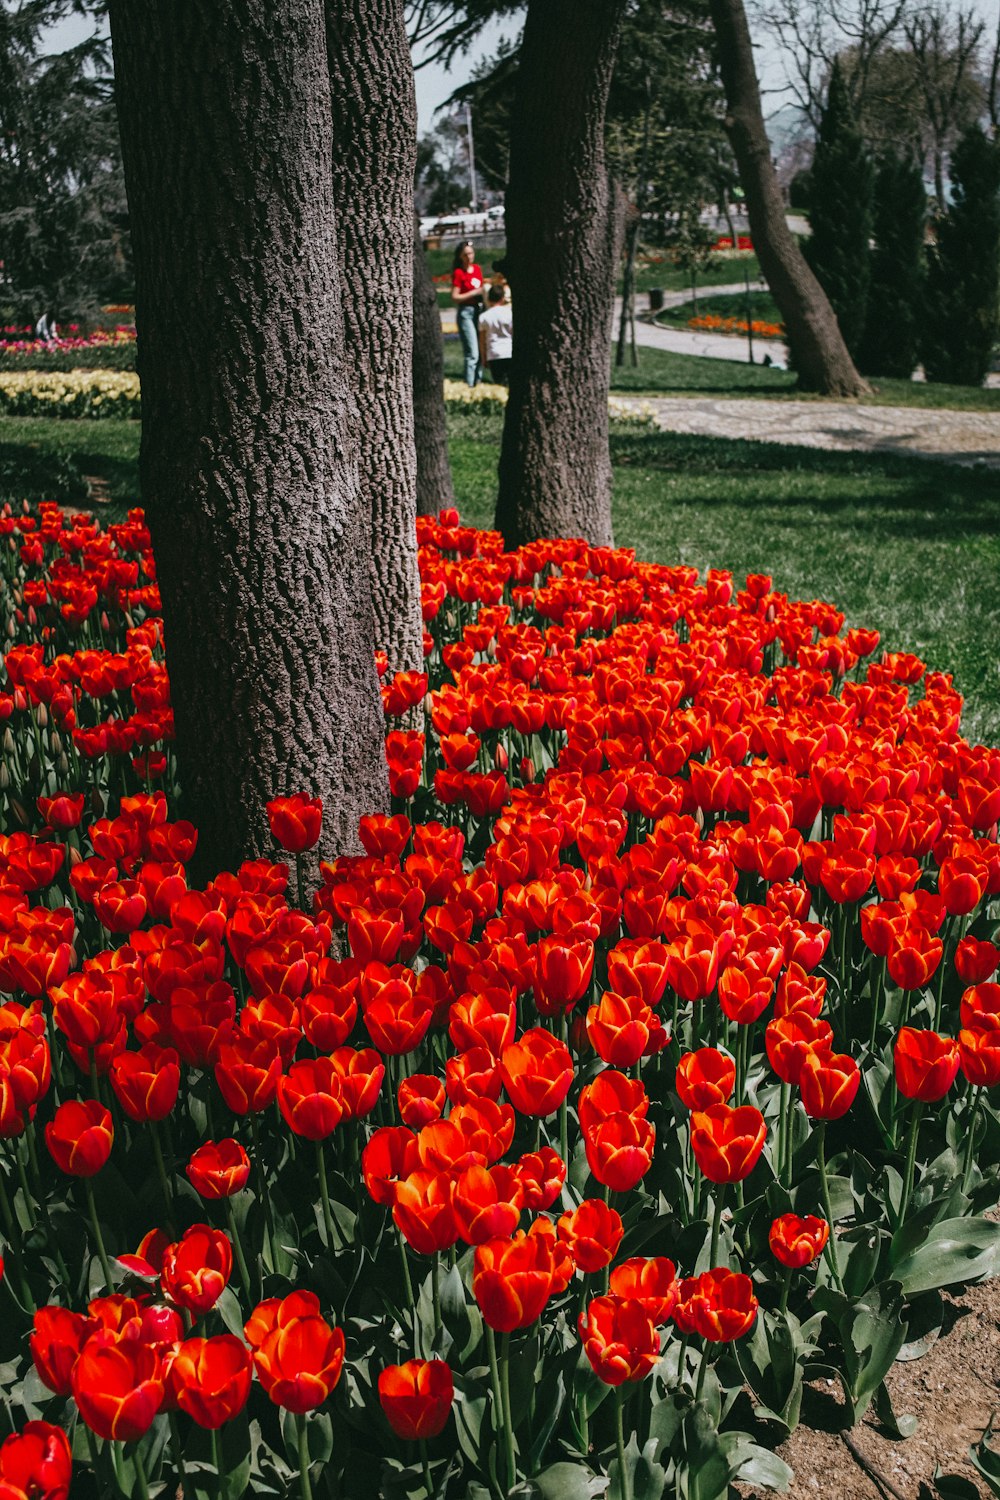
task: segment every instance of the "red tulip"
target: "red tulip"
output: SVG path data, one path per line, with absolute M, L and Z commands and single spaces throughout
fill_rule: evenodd
M 318 1297 L 309 1292 L 295 1292 L 281 1300 L 274 1298 L 259 1304 L 243 1329 L 253 1352 L 254 1365 L 261 1385 L 274 1404 L 301 1415 L 319 1406 L 329 1397 L 339 1380 L 344 1362 L 345 1341 L 343 1329 L 331 1327 L 320 1314 Z
M 70 1441 L 63 1430 L 43 1421 L 30 1421 L 18 1432 L 11 1433 L 0 1446 L 0 1495 L 8 1486 L 12 1491 L 11 1499 L 22 1494 L 36 1500 L 67 1500 L 71 1480 L 72 1456 Z
M 904 1027 L 898 1033 L 894 1047 L 894 1064 L 896 1084 L 899 1092 L 907 1097 L 927 1102 L 939 1101 L 949 1091 L 956 1078 L 959 1066 L 959 1044 L 954 1038 L 941 1036 L 933 1031 Z
M 95 1176 L 106 1163 L 110 1155 L 114 1134 L 111 1112 L 97 1101 L 68 1100 L 57 1108 L 53 1121 L 45 1127 L 45 1138 L 50 1154 L 60 1170 L 69 1175 L 87 1177 Z
M 810 1118 L 824 1120 L 840 1118 L 850 1107 L 857 1093 L 860 1082 L 860 1071 L 854 1059 L 848 1055 L 813 1051 L 806 1056 L 799 1079 L 803 1107 Z
M 474 1295 L 485 1320 L 495 1331 L 508 1332 L 527 1326 L 536 1321 L 556 1288 L 556 1257 L 554 1240 L 543 1235 L 518 1231 L 514 1238 L 493 1240 L 476 1247 L 472 1286 Z
M 597 1272 L 612 1261 L 619 1248 L 624 1232 L 621 1215 L 599 1199 L 586 1199 L 575 1209 L 562 1214 L 556 1225 L 557 1234 L 570 1251 L 578 1269 L 585 1273 Z
M 681 1281 L 680 1300 L 674 1317 L 683 1331 L 695 1332 L 711 1342 L 728 1342 L 739 1338 L 750 1331 L 756 1318 L 758 1305 L 749 1276 L 721 1267 Z
M 378 1376 L 379 1399 L 388 1422 L 397 1436 L 410 1441 L 427 1440 L 439 1435 L 447 1422 L 454 1399 L 454 1386 L 450 1366 L 441 1359 L 428 1360 L 412 1359 L 403 1364 L 386 1366 Z
M 655 1129 L 648 1120 L 621 1111 L 610 1115 L 585 1132 L 585 1147 L 588 1164 L 593 1175 L 601 1184 L 615 1191 L 631 1191 L 651 1167 L 655 1141 Z
M 200 1317 L 215 1305 L 230 1280 L 233 1261 L 231 1243 L 223 1232 L 202 1224 L 197 1224 L 185 1231 L 180 1240 L 169 1245 L 164 1253 L 160 1277 L 164 1292 L 175 1304 Z
M 295 1134 L 316 1141 L 325 1139 L 334 1131 L 345 1113 L 341 1077 L 331 1057 L 320 1057 L 312 1059 L 302 1059 L 292 1064 L 286 1075 L 280 1078 L 277 1087 L 277 1102 L 283 1118 Z
M 36 1371 L 44 1384 L 59 1396 L 70 1395 L 72 1369 L 87 1338 L 97 1325 L 92 1320 L 65 1308 L 53 1305 L 39 1308 L 34 1315 L 32 1332 L 29 1337 L 29 1347 Z
M 137 1122 L 158 1121 L 167 1117 L 173 1109 L 179 1092 L 180 1076 L 179 1055 L 173 1048 L 163 1048 L 150 1041 L 136 1052 L 122 1051 L 115 1056 L 110 1066 L 110 1079 L 115 1095 L 127 1116 Z
M 289 796 L 276 798 L 267 803 L 267 816 L 272 835 L 280 847 L 294 854 L 300 854 L 314 847 L 319 841 L 322 824 L 322 801 L 318 798 L 311 798 L 302 792 Z
M 691 1144 L 699 1168 L 710 1181 L 721 1184 L 741 1181 L 751 1173 L 762 1152 L 767 1133 L 764 1118 L 759 1110 L 749 1105 L 732 1108 L 725 1104 L 714 1104 L 706 1110 L 693 1113 L 690 1118 Z
M 615 1386 L 644 1379 L 660 1358 L 660 1341 L 653 1322 L 642 1303 L 608 1295 L 591 1300 L 579 1321 L 579 1329 L 585 1352 L 594 1372 L 606 1384 Z
M 566 1045 L 545 1029 L 540 1027 L 527 1030 L 518 1041 L 506 1047 L 501 1055 L 500 1069 L 504 1087 L 514 1107 L 520 1114 L 538 1117 L 550 1116 L 557 1110 L 569 1091 L 574 1075 L 571 1055 Z
M 678 1300 L 679 1290 L 674 1262 L 662 1256 L 649 1259 L 635 1258 L 624 1261 L 611 1270 L 608 1291 L 615 1296 L 640 1303 L 655 1325 L 665 1324 L 671 1317 Z
M 789 1212 L 773 1220 L 769 1233 L 769 1243 L 772 1253 L 781 1264 L 791 1269 L 799 1269 L 812 1262 L 821 1255 L 829 1237 L 829 1226 L 826 1221 L 815 1216 L 800 1217 Z
M 736 1071 L 734 1060 L 712 1047 L 704 1047 L 682 1055 L 676 1070 L 675 1085 L 682 1104 L 689 1110 L 703 1110 L 716 1103 L 728 1103 L 735 1085 Z
M 98 1330 L 87 1339 L 72 1370 L 72 1392 L 82 1419 L 91 1430 L 104 1440 L 135 1441 L 147 1432 L 160 1409 L 164 1395 L 164 1379 L 160 1357 L 153 1347 L 136 1339 L 122 1338 L 107 1330 Z
M 207 1200 L 215 1200 L 229 1197 L 241 1191 L 246 1186 L 252 1166 L 244 1148 L 232 1137 L 218 1142 L 207 1142 L 196 1150 L 190 1159 L 186 1169 L 187 1176 L 201 1197 Z
M 249 1396 L 252 1367 L 251 1355 L 243 1343 L 230 1333 L 208 1338 L 190 1338 L 181 1343 L 171 1356 L 167 1382 L 168 1393 L 174 1404 L 202 1428 L 218 1429 L 241 1412 Z

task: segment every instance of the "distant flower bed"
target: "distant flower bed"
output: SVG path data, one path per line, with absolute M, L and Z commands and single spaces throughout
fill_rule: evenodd
M 731 335 L 746 335 L 750 330 L 755 336 L 765 339 L 782 339 L 786 336 L 783 324 L 760 320 L 749 321 L 733 317 L 725 317 L 715 314 L 706 314 L 692 317 L 687 320 L 687 326 L 693 329 Z
M 86 335 L 80 334 L 79 325 L 69 325 L 65 334 L 53 339 L 43 339 L 36 337 L 31 327 L 18 328 L 9 324 L 0 331 L 0 355 L 19 355 L 95 349 L 135 344 L 136 329 L 129 325 L 119 325 L 113 330 L 98 329 Z M 114 312 L 120 309 L 107 309 Z
M 30 417 L 138 418 L 140 414 L 140 389 L 138 376 L 131 371 L 74 370 L 61 372 L 26 371 L 0 372 L 0 415 Z
M 446 404 L 458 407 L 466 406 L 491 407 L 500 410 L 508 403 L 508 391 L 506 387 L 483 382 L 471 388 L 464 381 L 445 379 L 444 384 L 444 396 Z M 653 411 L 648 403 L 610 396 L 608 401 L 609 413 L 615 420 L 645 425 L 649 425 L 653 420 Z

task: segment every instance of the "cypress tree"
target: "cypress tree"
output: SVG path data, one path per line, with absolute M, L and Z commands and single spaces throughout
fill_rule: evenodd
M 952 154 L 950 168 L 952 203 L 936 224 L 936 243 L 930 247 L 925 310 L 923 360 L 928 380 L 980 386 L 988 370 L 998 326 L 998 303 L 1000 299 L 1000 146 L 989 140 L 977 124 L 964 134 Z
M 839 60 L 834 62 L 811 172 L 811 236 L 804 248 L 807 260 L 828 297 L 850 354 L 856 355 L 864 332 L 869 282 L 869 245 L 872 223 L 872 166 L 865 145 L 855 126 Z
M 919 358 L 918 337 L 925 294 L 924 240 L 926 221 L 926 195 L 920 165 L 915 160 L 891 154 L 882 159 L 875 178 L 873 208 L 874 249 L 870 261 L 870 277 L 864 333 L 859 352 L 859 365 L 865 374 L 909 379 Z

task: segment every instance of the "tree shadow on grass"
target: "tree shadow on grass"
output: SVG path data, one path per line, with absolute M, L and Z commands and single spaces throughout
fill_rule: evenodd
M 882 533 L 915 539 L 953 541 L 961 537 L 1000 535 L 1000 475 L 891 453 L 835 452 L 774 443 L 658 432 L 611 435 L 611 453 L 613 466 L 677 473 L 691 479 L 743 477 L 746 488 L 737 496 L 729 483 L 715 494 L 671 495 L 671 503 L 690 504 L 706 511 L 739 505 L 749 511 L 759 508 L 775 512 L 788 527 L 817 525 L 817 516 L 842 517 L 857 513 L 859 525 L 875 539 Z M 794 494 L 754 494 L 765 475 L 803 476 L 801 488 Z M 838 494 L 837 480 L 844 481 L 844 490 Z M 815 488 L 808 482 L 815 475 Z

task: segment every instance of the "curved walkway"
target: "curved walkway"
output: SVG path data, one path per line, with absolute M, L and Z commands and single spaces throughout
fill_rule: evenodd
M 1000 412 L 895 407 L 786 398 L 767 400 L 678 397 L 643 397 L 627 403 L 635 409 L 649 413 L 663 430 L 713 437 L 776 442 L 836 451 L 867 451 L 933 459 L 1000 470 Z M 626 405 L 626 398 L 618 393 L 617 400 Z

